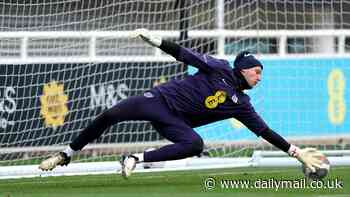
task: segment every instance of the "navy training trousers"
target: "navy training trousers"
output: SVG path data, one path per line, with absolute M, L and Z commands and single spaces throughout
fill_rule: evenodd
M 152 125 L 160 135 L 174 143 L 162 147 L 153 151 L 148 151 L 144 153 L 144 162 L 151 162 L 173 160 L 181 159 L 192 156 L 199 155 L 203 149 L 203 140 L 191 127 L 186 124 L 184 120 L 169 108 L 166 102 L 156 89 L 141 96 L 133 96 L 123 100 L 111 108 L 105 111 L 89 124 L 72 142 L 69 146 L 74 150 L 81 150 L 86 145 L 101 136 L 104 131 L 112 125 L 123 121 L 132 120 L 145 120 L 150 121 Z

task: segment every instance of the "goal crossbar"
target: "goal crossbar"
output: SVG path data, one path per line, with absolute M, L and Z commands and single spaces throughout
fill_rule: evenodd
M 17 64 L 52 63 L 61 63 L 74 62 L 78 63 L 95 62 L 163 62 L 175 61 L 175 59 L 167 55 L 160 53 L 159 49 L 154 47 L 152 55 L 108 55 L 97 54 L 99 42 L 107 39 L 110 40 L 126 39 L 131 31 L 37 31 L 18 31 L 14 32 L 0 32 L 0 40 L 4 40 L 19 39 L 20 47 L 19 52 L 19 57 L 16 56 L 3 58 L 0 59 L 0 64 Z M 332 54 L 310 54 L 314 56 L 322 56 L 326 55 L 331 57 L 339 55 L 343 57 L 350 54 L 345 53 L 345 39 L 350 36 L 350 30 L 263 30 L 228 30 L 220 29 L 218 30 L 192 30 L 188 31 L 188 37 L 192 39 L 205 38 L 215 38 L 219 40 L 224 40 L 227 38 L 276 38 L 278 41 L 278 50 L 277 54 L 267 54 L 267 56 L 286 57 L 294 57 L 298 55 L 294 54 L 288 54 L 285 50 L 288 38 L 326 37 L 333 37 L 338 39 L 338 50 Z M 50 57 L 43 55 L 29 55 L 29 51 L 28 47 L 33 40 L 55 39 L 55 42 L 60 42 L 60 39 L 69 39 L 79 39 L 78 43 L 83 41 L 80 39 L 85 39 L 86 44 L 89 48 L 88 53 L 79 56 L 73 55 L 67 55 L 63 57 L 57 56 Z M 163 38 L 178 38 L 181 31 L 160 31 L 155 30 L 150 32 Z M 229 58 L 229 54 L 225 54 L 225 42 L 219 42 L 217 49 L 218 53 L 212 55 L 222 58 Z M 2 46 L 3 50 L 7 50 L 6 46 Z

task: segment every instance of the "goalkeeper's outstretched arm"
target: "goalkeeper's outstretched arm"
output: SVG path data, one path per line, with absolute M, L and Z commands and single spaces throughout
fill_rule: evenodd
M 277 133 L 270 129 L 269 127 L 256 111 L 254 109 L 250 104 L 250 107 L 247 107 L 246 110 L 241 111 L 235 118 L 244 124 L 247 128 L 253 132 L 258 136 L 260 136 L 273 145 L 283 151 L 287 153 L 291 156 L 296 158 L 307 167 L 315 173 L 315 168 L 319 168 L 322 162 L 321 159 L 322 153 L 318 152 L 315 148 L 309 148 L 301 149 L 294 145 L 289 143 L 282 137 Z
M 301 149 L 293 144 L 289 144 L 285 139 L 275 132 L 269 128 L 268 127 L 265 131 L 261 132 L 261 137 L 262 137 L 267 141 L 276 147 L 287 153 L 291 156 L 296 158 L 314 173 L 317 170 L 314 168 L 319 168 L 322 162 L 319 158 L 323 155 L 322 154 L 314 148 L 309 148 Z
M 226 60 L 222 60 L 214 58 L 208 55 L 199 53 L 191 49 L 183 47 L 171 41 L 163 40 L 159 37 L 151 34 L 151 32 L 146 29 L 136 29 L 131 33 L 130 37 L 134 38 L 139 37 L 149 44 L 153 46 L 158 47 L 166 53 L 172 56 L 177 60 L 189 65 L 191 65 L 205 72 L 209 73 L 216 69 L 220 67 L 225 69 L 230 68 Z

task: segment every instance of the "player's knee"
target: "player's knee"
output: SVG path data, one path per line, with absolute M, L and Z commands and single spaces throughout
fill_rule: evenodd
M 200 138 L 196 138 L 196 139 L 192 141 L 191 146 L 191 151 L 193 155 L 200 155 L 198 154 L 202 153 L 204 146 L 203 140 Z

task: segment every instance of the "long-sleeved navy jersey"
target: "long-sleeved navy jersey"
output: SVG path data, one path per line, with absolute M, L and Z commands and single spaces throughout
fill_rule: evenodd
M 212 57 L 208 55 L 198 53 L 190 49 L 181 47 L 180 46 L 178 55 L 176 59 L 187 64 L 192 65 L 200 70 L 193 76 L 188 76 L 181 80 L 174 80 L 156 87 L 163 96 L 171 109 L 182 114 L 185 120 L 191 127 L 195 127 L 207 124 L 213 122 L 233 117 L 241 122 L 257 135 L 260 136 L 261 132 L 269 127 L 256 112 L 250 102 L 250 98 L 239 88 L 242 82 L 229 65 L 228 61 Z

